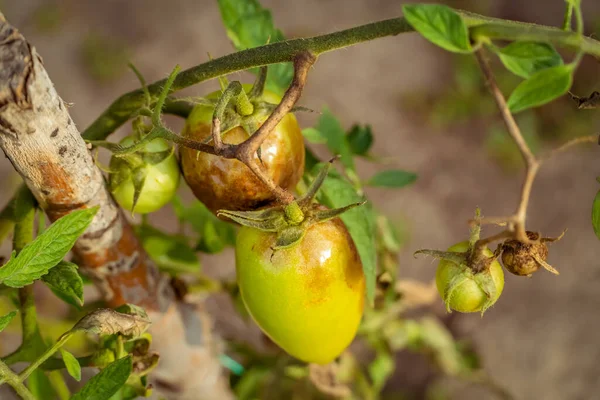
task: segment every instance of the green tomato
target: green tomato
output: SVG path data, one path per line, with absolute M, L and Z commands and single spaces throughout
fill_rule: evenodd
M 324 364 L 331 362 L 350 344 L 355 336 L 363 313 L 365 293 L 365 280 L 360 259 L 355 246 L 344 224 L 338 218 L 310 226 L 299 243 L 287 248 L 272 250 L 276 242 L 276 234 L 246 227 L 240 229 L 236 243 L 236 266 L 238 283 L 243 300 L 249 313 L 264 333 L 289 354 L 305 362 Z
M 195 196 L 214 213 L 221 209 L 247 211 L 267 205 L 275 200 L 273 193 L 255 175 L 247 166 L 237 160 L 223 158 L 181 146 L 180 153 L 182 169 L 185 179 Z M 304 174 L 305 150 L 302 132 L 294 115 L 290 113 L 285 116 L 265 140 L 261 146 L 261 163 L 257 156 L 256 161 L 263 166 L 268 175 L 278 186 L 292 190 Z M 195 107 L 189 116 L 182 134 L 184 137 L 198 141 L 203 141 L 211 135 L 211 127 L 214 107 L 200 104 Z M 243 127 L 237 126 L 221 134 L 224 144 L 239 144 L 250 136 Z M 275 104 L 279 103 L 280 97 L 266 90 L 261 100 Z M 210 99 L 217 99 L 221 92 L 214 92 L 206 97 Z M 258 119 L 261 125 L 269 115 L 262 115 Z
M 448 306 L 453 310 L 464 313 L 477 312 L 481 311 L 487 299 L 485 292 L 480 288 L 470 274 L 466 274 L 467 278 L 454 289 L 451 296 L 448 300 Z M 451 261 L 443 260 L 439 264 L 436 273 L 436 284 L 438 291 L 443 299 L 446 289 L 454 277 L 460 274 L 465 274 L 464 268 Z M 496 287 L 496 293 L 492 301 L 495 303 L 502 293 L 504 286 L 504 275 L 502 267 L 499 262 L 495 260 L 490 267 L 490 272 Z M 450 247 L 447 251 L 456 252 L 466 252 L 470 244 L 466 241 Z M 487 247 L 484 254 L 491 257 L 493 254 Z
M 139 152 L 133 154 L 127 159 L 120 157 L 113 156 L 110 162 L 109 189 L 120 206 L 133 212 L 143 214 L 154 212 L 170 202 L 176 192 L 180 178 L 179 166 L 174 153 L 157 163 L 153 164 L 143 161 L 142 153 L 150 154 L 168 151 L 171 147 L 170 143 L 163 139 L 158 138 L 146 144 Z M 136 173 L 145 174 L 145 179 L 137 202 L 134 207 L 134 196 L 135 190 L 133 178 Z M 133 145 L 136 140 L 134 136 L 127 136 L 119 143 L 125 147 Z

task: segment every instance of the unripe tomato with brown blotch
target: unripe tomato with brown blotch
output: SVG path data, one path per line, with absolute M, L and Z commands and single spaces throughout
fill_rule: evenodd
M 234 210 L 252 210 L 272 203 L 275 199 L 273 194 L 254 174 L 248 167 L 238 160 L 227 159 L 181 146 L 180 150 L 182 170 L 186 181 L 196 197 L 213 212 L 221 209 Z M 302 133 L 295 116 L 289 112 L 280 122 L 261 145 L 260 161 L 256 155 L 256 162 L 264 167 L 269 177 L 279 186 L 286 189 L 293 189 L 304 173 L 305 151 Z M 195 107 L 189 116 L 182 134 L 186 138 L 198 141 L 203 141 L 210 137 L 214 107 L 209 105 L 200 104 Z M 221 134 L 223 143 L 238 144 L 246 140 L 250 136 L 243 127 L 237 126 Z M 266 89 L 261 100 L 275 104 L 279 103 L 280 97 Z M 262 125 L 269 115 L 265 113 L 257 118 Z M 210 99 L 217 99 L 221 92 L 215 92 L 206 97 Z M 248 92 L 248 86 L 243 87 Z
M 303 238 L 297 243 L 289 247 L 273 250 L 277 234 L 248 227 L 241 227 L 236 242 L 236 262 L 237 278 L 243 301 L 252 317 L 265 334 L 289 354 L 305 362 L 324 364 L 331 362 L 351 343 L 356 334 L 363 313 L 365 294 L 365 280 L 359 255 L 352 239 L 342 221 L 337 218 L 314 224 L 308 227 Z
M 459 265 L 449 260 L 440 260 L 436 273 L 436 285 L 442 299 L 448 287 L 456 276 L 462 276 L 464 279 L 454 289 L 451 296 L 447 299 L 447 306 L 451 309 L 462 313 L 481 312 L 488 299 L 487 295 L 474 279 L 473 274 L 469 268 L 463 265 Z M 504 275 L 502 267 L 498 261 L 494 260 L 490 265 L 489 272 L 495 285 L 496 292 L 491 304 L 495 303 L 502 293 L 504 286 Z M 452 246 L 447 250 L 451 252 L 466 252 L 469 248 L 469 243 L 465 241 Z M 493 254 L 487 247 L 483 253 L 490 258 Z

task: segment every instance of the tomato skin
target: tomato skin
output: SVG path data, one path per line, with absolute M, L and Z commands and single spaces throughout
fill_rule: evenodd
M 485 294 L 474 280 L 470 279 L 458 286 L 449 300 L 449 307 L 453 310 L 464 313 L 477 312 L 481 311 L 487 298 Z M 461 268 L 456 264 L 450 261 L 442 260 L 439 264 L 436 273 L 436 286 L 441 297 L 444 298 L 444 291 L 454 276 L 461 273 Z M 502 267 L 496 259 L 490 266 L 490 270 L 493 280 L 496 285 L 496 294 L 494 302 L 500 297 L 504 287 L 504 275 Z M 465 241 L 452 246 L 447 250 L 453 252 L 464 252 L 468 250 L 469 243 Z M 494 254 L 486 247 L 485 256 L 491 256 Z
M 334 360 L 353 341 L 363 313 L 365 293 L 365 280 L 360 259 L 355 246 L 344 224 L 338 218 L 310 226 L 301 242 L 288 248 L 272 251 L 276 238 L 276 234 L 245 227 L 241 227 L 236 244 L 236 266 L 238 283 L 245 305 L 253 319 L 272 340 L 291 355 L 303 361 L 321 364 L 326 364 Z
M 146 179 L 138 200 L 133 212 L 143 214 L 154 212 L 170 202 L 175 194 L 179 184 L 180 176 L 179 166 L 174 153 L 158 164 L 148 166 Z M 131 211 L 132 209 L 134 196 L 134 186 L 131 177 L 114 188 L 113 181 L 114 174 L 110 174 L 109 179 L 109 187 L 112 194 L 119 205 L 126 210 Z M 147 152 L 160 152 L 168 150 L 171 146 L 165 139 L 157 138 L 145 145 L 143 150 Z M 122 168 L 128 168 L 125 162 L 117 157 L 113 156 L 109 166 L 110 170 L 118 171 Z M 127 136 L 119 143 L 124 146 L 131 146 L 137 140 L 132 136 Z
M 252 210 L 267 205 L 275 200 L 271 191 L 239 160 L 226 159 L 181 146 L 180 151 L 182 168 L 185 179 L 196 197 L 213 212 L 222 209 L 238 211 Z M 303 175 L 305 160 L 305 151 L 302 133 L 295 116 L 291 113 L 286 115 L 261 145 L 261 158 L 268 174 L 278 186 L 288 189 L 293 189 Z M 182 135 L 200 142 L 211 135 L 213 107 L 204 105 L 197 105 L 188 118 Z M 250 137 L 243 128 L 238 126 L 222 134 L 223 143 L 238 144 Z M 264 100 L 276 104 L 281 100 L 275 94 L 265 91 Z M 221 92 L 216 92 L 206 97 L 215 98 Z M 255 160 L 260 165 L 257 155 Z

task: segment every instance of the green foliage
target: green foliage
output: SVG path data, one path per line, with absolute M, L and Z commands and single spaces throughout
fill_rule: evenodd
M 564 64 L 561 57 L 551 44 L 543 43 L 516 41 L 500 49 L 494 48 L 505 67 L 516 75 L 521 77 L 527 79 L 536 73 L 544 69 L 558 66 Z
M 573 66 L 569 65 L 560 65 L 555 67 L 544 69 L 534 74 L 529 78 L 521 83 L 512 93 L 507 102 L 509 108 L 514 113 L 545 104 L 567 93 L 572 84 L 573 74 Z
M 327 138 L 323 136 L 323 134 L 318 130 L 314 128 L 310 127 L 302 130 L 302 133 L 304 137 L 308 142 L 316 144 L 323 144 L 327 143 Z
M 77 270 L 77 265 L 63 260 L 59 262 L 56 266 L 50 269 L 47 274 L 41 277 L 41 280 L 51 289 L 53 293 L 64 301 L 78 308 L 80 308 L 83 304 L 83 281 Z
M 101 372 L 91 378 L 82 389 L 71 397 L 71 400 L 108 400 L 126 383 L 128 378 L 132 371 L 132 360 L 131 356 L 127 356 L 116 361 L 100 371 Z
M 351 151 L 356 155 L 362 156 L 366 156 L 372 145 L 374 141 L 374 137 L 370 125 L 364 125 L 354 124 L 350 130 L 347 135 L 347 140 L 349 144 Z
M 218 0 L 221 17 L 227 31 L 228 36 L 237 50 L 242 50 L 280 41 L 285 39 L 281 31 L 274 26 L 270 11 L 262 7 L 257 0 Z M 282 94 L 289 85 L 293 76 L 293 68 L 290 63 L 272 65 L 269 69 L 267 79 L 267 87 L 272 91 L 276 93 Z
M 401 170 L 386 170 L 377 173 L 369 179 L 366 183 L 367 185 L 375 187 L 392 188 L 401 188 L 405 186 L 409 185 L 415 182 L 418 176 L 414 173 Z
M 17 313 L 16 311 L 12 311 L 7 314 L 3 316 L 0 317 L 0 332 L 2 332 L 8 325 L 16 315 Z
M 179 273 L 195 273 L 199 271 L 200 267 L 200 262 L 194 249 L 189 246 L 187 238 L 183 235 L 171 235 L 166 233 L 147 224 L 142 224 L 135 229 L 142 242 L 143 247 L 152 259 L 161 270 L 174 274 Z
M 57 265 L 71 249 L 77 239 L 88 227 L 97 211 L 97 207 L 88 209 L 78 210 L 62 217 L 56 221 L 43 233 L 32 242 L 26 245 L 16 258 L 12 255 L 10 260 L 0 270 L 0 282 L 11 287 L 21 287 L 32 283 L 37 279 L 48 273 L 49 269 Z
M 225 247 L 235 245 L 236 229 L 230 224 L 215 217 L 201 202 L 194 200 L 190 206 L 184 205 L 180 198 L 176 196 L 173 201 L 175 212 L 181 224 L 190 224 L 193 230 L 199 235 L 199 239 L 195 249 L 207 253 L 212 254 L 221 252 Z
M 81 380 L 81 367 L 77 359 L 69 352 L 61 348 L 60 351 L 67 370 L 70 376 L 74 378 L 77 382 Z
M 352 151 L 345 131 L 341 125 L 340 121 L 335 117 L 326 106 L 323 110 L 321 115 L 315 128 L 322 135 L 326 142 L 328 148 L 332 154 L 339 155 L 342 163 L 346 168 L 353 171 L 355 167 Z
M 404 16 L 410 25 L 424 37 L 431 42 L 444 49 L 452 52 L 461 53 L 468 53 L 472 51 L 469 39 L 469 35 L 467 27 L 461 16 L 449 7 L 441 5 L 429 4 L 408 4 L 403 6 L 403 12 Z
M 595 233 L 598 238 L 600 239 L 600 191 L 598 191 L 594 199 L 592 206 L 592 225 Z

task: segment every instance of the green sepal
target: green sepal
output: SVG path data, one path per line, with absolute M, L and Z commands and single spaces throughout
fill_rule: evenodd
M 141 156 L 144 163 L 150 165 L 156 165 L 162 162 L 174 154 L 174 146 L 170 146 L 172 147 L 168 150 L 157 152 L 141 152 Z
M 421 249 L 413 253 L 414 258 L 418 255 L 422 254 L 434 257 L 436 259 L 440 260 L 444 260 L 452 262 L 458 265 L 466 265 L 467 261 L 467 256 L 468 252 L 456 252 L 444 251 L 425 249 Z
M 148 172 L 147 167 L 143 166 L 136 169 L 132 172 L 132 181 L 134 188 L 134 194 L 132 207 L 131 211 L 134 211 L 140 196 L 143 189 Z
M 306 228 L 301 225 L 291 225 L 278 232 L 276 243 L 274 247 L 275 250 L 280 249 L 288 248 L 294 245 L 300 241 L 304 236 L 306 232 Z
M 482 317 L 486 310 L 490 308 L 494 304 L 497 290 L 496 285 L 494 281 L 490 271 L 488 270 L 473 275 L 473 279 L 479 287 L 486 295 L 487 299 L 482 307 L 481 313 Z
M 457 274 L 453 277 L 445 288 L 443 298 L 447 312 L 451 313 L 450 305 L 450 301 L 455 290 L 463 283 L 471 279 L 472 274 L 468 268 L 468 267 L 464 266 L 463 272 Z
M 313 201 L 318 191 L 322 185 L 326 178 L 328 174 L 332 163 L 338 158 L 336 157 L 331 159 L 328 163 L 325 163 L 323 167 L 319 172 L 317 176 L 312 183 L 308 189 L 306 193 L 297 203 L 302 207 L 306 207 L 310 205 Z
M 325 180 L 330 167 L 331 162 L 324 166 L 304 197 L 284 206 L 275 206 L 265 210 L 253 211 L 240 211 L 220 210 L 216 213 L 218 217 L 226 217 L 242 225 L 267 232 L 278 232 L 275 249 L 287 248 L 299 242 L 304 236 L 307 229 L 312 225 L 338 217 L 345 212 L 366 203 L 366 201 L 351 204 L 334 209 L 327 209 L 313 202 L 314 197 Z
M 249 218 L 245 217 L 245 212 L 236 211 L 220 210 L 216 213 L 218 217 L 226 217 L 241 225 L 257 229 L 268 232 L 277 232 L 286 227 L 287 225 L 284 214 L 279 209 L 280 213 L 267 213 L 264 219 L 260 219 L 253 216 Z

